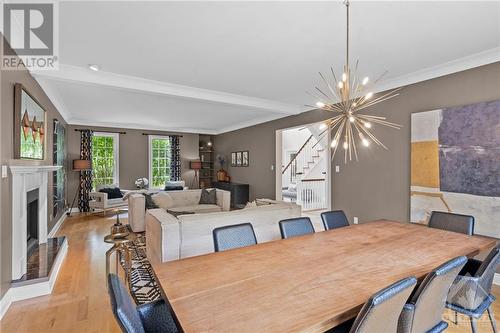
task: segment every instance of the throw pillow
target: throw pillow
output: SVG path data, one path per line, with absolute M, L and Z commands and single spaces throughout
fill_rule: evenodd
M 252 201 L 254 202 L 248 202 L 245 207 L 246 208 L 250 208 L 257 207 L 257 205 L 256 201 Z
M 217 204 L 216 191 L 217 190 L 213 189 L 210 191 L 209 191 L 206 189 L 202 189 L 200 199 L 199 204 Z
M 114 187 L 116 188 L 104 188 L 99 190 L 99 192 L 108 194 L 108 199 L 113 199 L 122 198 L 123 196 L 123 195 L 118 187 Z
M 159 207 L 154 201 L 151 194 L 145 193 L 141 193 L 144 195 L 145 199 L 145 209 L 152 209 L 159 208 Z
M 256 199 L 255 201 L 257 206 L 261 206 L 270 205 L 273 203 L 267 200 L 270 200 L 268 199 Z
M 159 193 L 152 196 L 152 198 L 154 202 L 157 206 L 166 210 L 170 208 L 174 205 L 172 197 L 167 193 L 165 192 L 159 192 Z
M 194 213 L 196 212 L 186 211 L 177 211 L 167 210 L 167 214 L 168 213 L 174 216 L 175 217 L 182 215 L 196 214 Z
M 164 191 L 177 191 L 181 190 L 182 192 L 183 188 L 182 186 L 167 186 L 169 185 L 165 186 Z

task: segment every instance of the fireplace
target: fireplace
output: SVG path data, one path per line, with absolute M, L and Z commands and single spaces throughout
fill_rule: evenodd
M 39 190 L 38 188 L 27 192 L 26 218 L 27 222 L 27 258 L 29 258 L 33 251 L 33 250 L 37 248 L 39 243 L 39 233 L 38 229 L 39 219 Z

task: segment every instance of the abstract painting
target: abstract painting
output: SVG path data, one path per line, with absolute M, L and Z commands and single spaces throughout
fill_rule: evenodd
M 476 218 L 475 233 L 500 238 L 500 158 L 500 100 L 463 106 L 446 108 L 412 114 L 411 123 L 411 222 L 426 224 L 432 210 L 471 215 Z

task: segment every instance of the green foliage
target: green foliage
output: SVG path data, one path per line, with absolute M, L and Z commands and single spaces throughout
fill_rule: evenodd
M 152 140 L 152 149 L 151 147 L 152 155 L 151 167 L 152 169 L 152 178 L 150 183 L 153 188 L 160 188 L 165 185 L 166 181 L 170 180 L 170 172 L 171 152 L 170 139 L 157 138 Z
M 110 185 L 114 183 L 114 171 L 115 167 L 114 154 L 114 138 L 109 136 L 100 136 L 94 135 L 92 139 L 92 156 L 93 178 L 93 188 L 95 189 L 97 185 Z

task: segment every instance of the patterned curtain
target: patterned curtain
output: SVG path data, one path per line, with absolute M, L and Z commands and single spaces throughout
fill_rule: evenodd
M 92 170 L 88 170 L 86 171 L 80 171 L 80 181 L 79 194 L 78 207 L 81 212 L 86 212 L 90 211 L 89 203 L 90 197 L 90 193 L 92 189 Z M 80 159 L 87 160 L 92 160 L 92 144 L 93 130 L 81 130 L 80 155 Z
M 170 140 L 171 154 L 171 164 L 170 168 L 171 172 L 171 176 L 170 177 L 172 181 L 177 181 L 181 179 L 181 166 L 180 153 L 179 136 L 169 136 Z

